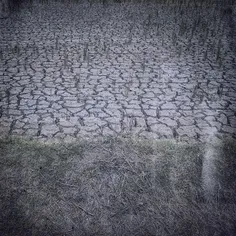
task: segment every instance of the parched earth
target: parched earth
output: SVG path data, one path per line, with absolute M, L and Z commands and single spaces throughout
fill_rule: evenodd
M 213 134 L 236 136 L 236 80 L 235 45 L 236 39 L 234 26 L 235 20 L 235 12 L 225 11 L 215 5 L 205 7 L 183 6 L 161 4 L 125 3 L 67 2 L 68 3 L 35 1 L 31 4 L 24 3 L 7 18 L 0 20 L 0 124 L 1 136 L 24 136 L 45 141 L 50 140 L 73 140 L 77 138 L 94 138 L 112 135 L 132 135 L 144 138 L 172 138 L 203 141 Z

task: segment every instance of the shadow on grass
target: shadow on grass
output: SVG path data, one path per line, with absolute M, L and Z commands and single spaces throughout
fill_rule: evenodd
M 117 139 L 109 138 L 102 141 L 93 142 L 85 141 L 77 143 L 54 145 L 48 145 L 16 139 L 0 140 L 0 157 L 1 170 L 0 174 L 1 194 L 1 222 L 0 235 L 7 235 L 147 235 L 235 235 L 236 198 L 234 194 L 236 189 L 235 169 L 236 165 L 236 148 L 233 141 L 228 140 L 215 147 L 216 151 L 214 179 L 218 185 L 216 201 L 212 204 L 205 200 L 202 185 L 202 166 L 206 147 L 202 144 L 192 144 L 176 143 L 172 141 L 151 141 L 128 139 Z

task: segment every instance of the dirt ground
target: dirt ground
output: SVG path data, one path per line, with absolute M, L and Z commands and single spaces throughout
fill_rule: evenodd
M 210 143 L 206 145 L 197 143 L 187 144 L 174 141 L 158 141 L 136 140 L 129 138 L 108 138 L 96 142 L 84 141 L 67 144 L 42 144 L 22 139 L 7 139 L 0 141 L 0 162 L 1 168 L 0 181 L 1 187 L 0 196 L 1 200 L 0 217 L 0 235 L 18 235 L 149 235 L 235 235 L 236 203 L 235 193 L 236 187 L 235 169 L 236 165 L 236 147 L 233 141 L 226 140 L 216 144 Z M 208 159 L 211 152 L 211 166 L 204 167 L 207 157 Z M 203 179 L 207 176 L 210 180 L 211 185 L 209 189 L 203 184 L 210 182 Z M 205 167 L 205 176 L 202 172 Z

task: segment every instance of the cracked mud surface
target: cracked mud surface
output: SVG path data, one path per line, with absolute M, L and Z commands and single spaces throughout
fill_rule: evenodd
M 17 135 L 43 140 L 72 140 L 76 138 L 93 138 L 110 135 L 122 135 L 129 134 L 145 138 L 178 138 L 204 141 L 209 135 L 218 134 L 236 137 L 236 84 L 235 43 L 234 14 L 221 16 L 221 8 L 214 11 L 209 7 L 199 11 L 190 6 L 187 12 L 183 6 L 180 10 L 175 6 L 144 4 L 114 4 L 87 3 L 77 4 L 72 2 L 69 4 L 52 2 L 48 4 L 37 2 L 23 5 L 20 10 L 11 14 L 9 18 L 0 20 L 0 50 L 0 126 L 1 136 Z

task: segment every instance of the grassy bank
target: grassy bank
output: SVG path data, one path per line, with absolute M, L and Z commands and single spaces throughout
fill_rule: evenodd
M 48 145 L 31 142 L 20 139 L 7 139 L 0 141 L 1 189 L 0 193 L 1 203 L 1 224 L 0 229 L 1 235 L 160 235 L 235 235 L 236 215 L 236 198 L 234 194 L 236 187 L 236 175 L 234 169 L 236 165 L 236 147 L 233 141 L 227 140 L 217 144 L 187 144 L 168 141 L 152 141 L 108 138 L 105 140 L 96 142 L 86 141 L 70 144 L 60 144 Z M 209 175 L 215 188 L 212 202 L 207 201 L 202 173 L 204 161 L 209 155 L 214 149 L 214 167 Z

